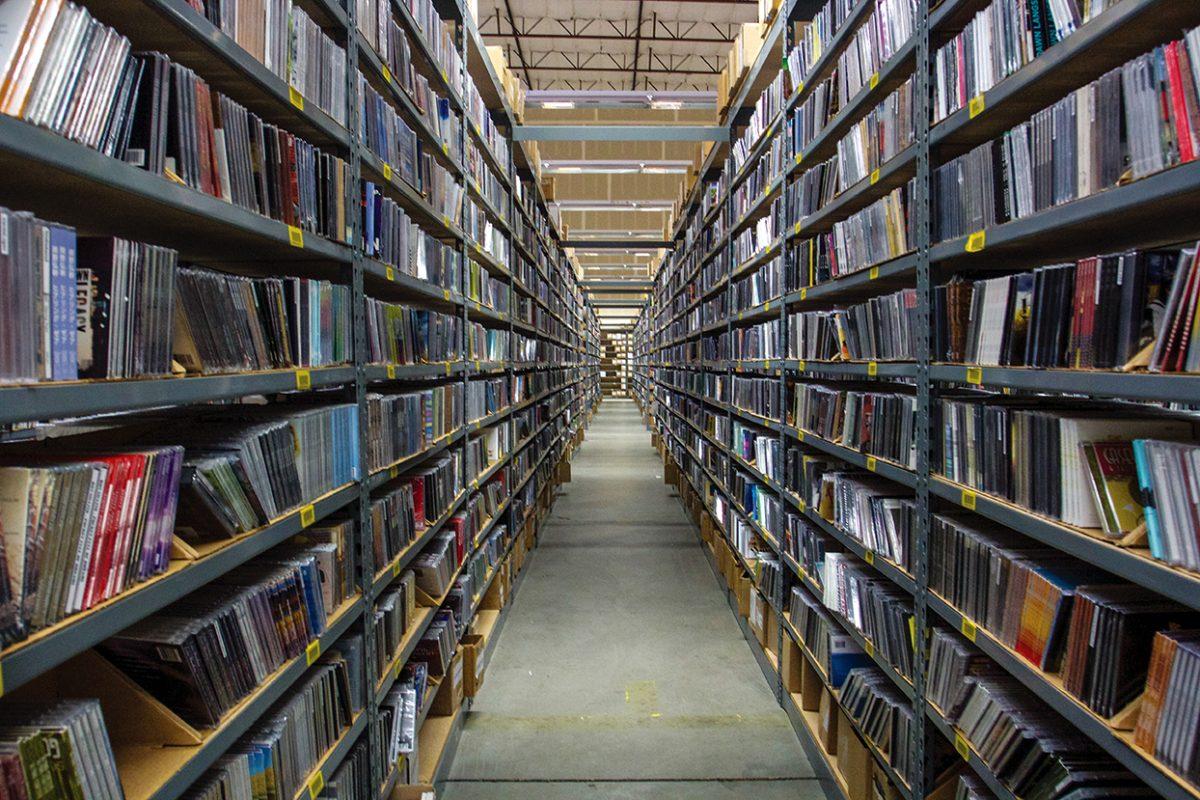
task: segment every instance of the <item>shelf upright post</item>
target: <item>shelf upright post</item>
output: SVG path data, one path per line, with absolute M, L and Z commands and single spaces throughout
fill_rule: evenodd
M 466 402 L 472 370 L 469 349 L 471 345 L 468 294 L 471 244 L 468 240 L 467 219 L 467 206 L 468 202 L 465 141 L 467 124 L 464 92 L 458 91 L 463 104 L 460 108 L 460 123 L 458 127 L 456 147 L 450 148 L 453 159 L 463 170 L 458 176 L 460 182 L 459 217 L 458 226 L 463 235 L 460 242 L 461 264 L 459 283 L 459 292 L 462 302 L 461 308 L 462 330 L 460 338 L 460 350 L 462 361 L 461 381 L 463 393 L 463 456 L 460 460 L 460 482 L 463 492 L 470 492 L 469 481 L 473 476 L 468 474 L 468 464 L 465 455 L 470 433 L 466 428 L 467 417 Z M 456 85 L 462 86 L 466 69 L 465 32 L 465 11 L 459 4 L 454 3 L 456 18 L 452 14 L 450 19 L 455 22 L 455 46 L 459 57 L 458 74 L 447 73 L 450 92 L 454 91 Z
M 352 280 L 353 350 L 355 370 L 355 393 L 358 410 L 359 464 L 360 481 L 357 502 L 357 560 L 360 565 L 359 589 L 364 601 L 362 629 L 365 654 L 374 652 L 374 626 L 367 622 L 370 618 L 373 601 L 371 594 L 375 572 L 374 553 L 371 544 L 370 487 L 368 453 L 369 437 L 366 401 L 367 391 L 366 293 L 363 249 L 361 245 L 361 214 L 354 213 L 350 221 L 352 253 Z M 347 117 L 349 132 L 352 185 L 354 193 L 347 208 L 357 209 L 360 189 L 363 145 L 359 138 L 357 69 L 346 69 Z M 367 738 L 371 762 L 383 756 L 382 741 L 377 740 L 378 707 L 374 700 L 374 692 L 379 676 L 375 674 L 375 659 L 367 657 L 363 661 Z M 357 9 L 355 3 L 346 6 L 346 56 L 348 65 L 355 66 L 359 63 L 358 53 L 360 42 L 356 21 Z
M 780 332 L 779 341 L 783 349 L 782 359 L 786 364 L 789 336 L 785 298 L 788 292 L 787 281 L 789 251 L 787 233 L 787 222 L 791 219 L 787 186 L 788 167 L 792 162 L 795 146 L 787 113 L 788 92 L 781 94 L 778 125 L 784 153 L 778 212 L 776 216 L 776 232 L 781 243 L 778 258 L 777 278 L 781 296 L 779 304 Z M 782 655 L 785 634 L 783 620 L 785 598 L 783 591 L 783 581 L 776 581 L 776 612 L 779 618 L 776 627 L 776 653 L 780 655 L 779 679 L 777 683 L 777 701 L 782 705 L 785 699 L 782 681 Z M 792 17 L 795 11 L 796 0 L 788 0 L 776 13 L 784 15 L 783 46 L 780 67 L 780 76 L 787 71 L 786 58 L 794 44 Z M 779 369 L 780 421 L 786 424 L 787 384 L 787 370 L 782 365 Z M 787 436 L 782 424 L 778 433 L 779 457 L 775 465 L 777 470 L 781 463 L 786 464 Z M 774 476 L 781 493 L 789 489 L 778 472 Z M 782 549 L 784 540 L 778 531 L 771 531 Z M 786 498 L 779 497 L 780 505 L 786 507 Z M 781 568 L 787 568 L 780 555 Z
M 914 65 L 915 96 L 915 143 L 917 155 L 917 171 L 915 181 L 915 204 L 917 264 L 917 350 L 916 378 L 917 400 L 916 451 L 916 499 L 917 513 L 914 650 L 913 734 L 910 738 L 911 756 L 910 763 L 916 766 L 911 777 L 913 798 L 925 797 L 933 789 L 932 782 L 937 778 L 929 772 L 925 757 L 929 749 L 930 737 L 938 735 L 926 722 L 925 708 L 929 623 L 928 614 L 928 560 L 930 521 L 930 470 L 932 435 L 932 410 L 930 381 L 932 278 L 929 257 L 931 221 L 929 136 L 930 132 L 931 82 L 929 0 L 918 0 L 917 52 Z

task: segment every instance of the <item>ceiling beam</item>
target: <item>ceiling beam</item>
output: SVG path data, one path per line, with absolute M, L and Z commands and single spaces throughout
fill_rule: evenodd
M 640 53 L 641 33 L 643 6 L 643 0 L 638 0 L 636 28 L 636 33 L 634 43 L 633 69 L 630 90 L 636 90 L 637 86 L 637 81 L 638 61 Z
M 527 85 L 532 85 L 532 80 L 529 70 L 528 62 L 524 54 L 520 38 L 519 36 L 514 36 L 514 41 L 525 75 Z M 515 30 L 516 28 L 513 19 L 513 14 L 510 0 L 504 0 L 506 10 L 510 26 Z

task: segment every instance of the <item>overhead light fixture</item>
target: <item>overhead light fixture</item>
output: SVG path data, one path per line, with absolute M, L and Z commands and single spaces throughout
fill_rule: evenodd
M 657 110 L 679 110 L 683 108 L 683 101 L 678 101 L 651 100 L 650 108 Z
M 545 101 L 541 103 L 541 108 L 548 109 L 567 110 L 576 108 L 575 102 L 571 101 Z

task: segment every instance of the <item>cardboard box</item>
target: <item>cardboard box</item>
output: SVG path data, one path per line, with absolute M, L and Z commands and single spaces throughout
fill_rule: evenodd
M 422 784 L 395 785 L 387 800 L 435 800 L 435 790 L 432 785 Z
M 737 580 L 737 590 L 738 612 L 741 617 L 746 618 L 749 616 L 750 596 L 753 590 L 751 580 L 747 577 L 739 576 Z
M 883 767 L 873 758 L 871 758 L 872 772 L 870 788 L 871 797 L 880 800 L 899 800 L 903 797 L 898 788 L 890 782 L 890 779 Z M 929 797 L 932 800 L 933 794 Z
M 781 661 L 781 678 L 784 690 L 791 694 L 801 693 L 802 683 L 802 675 L 804 656 L 800 648 L 789 634 L 783 637 L 783 649 Z
M 838 737 L 841 730 L 848 727 L 841 724 L 840 711 L 836 701 L 828 690 L 821 689 L 818 705 L 818 739 L 825 752 L 831 754 L 836 753 L 840 754 Z
M 764 648 L 769 652 L 777 656 L 777 651 L 779 639 L 779 623 L 774 610 L 767 606 L 765 613 L 764 638 L 763 643 Z
M 807 659 L 803 659 L 801 667 L 801 709 L 811 712 L 818 711 L 822 693 L 826 692 L 824 684 L 820 679 L 820 675 Z
M 759 0 L 758 7 L 758 22 L 765 24 L 771 22 L 782 5 L 782 0 Z
M 485 638 L 477 634 L 469 634 L 464 637 L 461 650 L 463 654 L 463 692 L 465 697 L 476 697 L 483 683 L 484 675 L 483 654 L 486 644 Z
M 463 655 L 461 648 L 448 667 L 445 674 L 432 702 L 429 714 L 436 716 L 449 716 L 455 714 L 461 705 L 464 697 L 464 672 Z
M 865 745 L 861 741 L 843 712 L 838 709 L 837 751 L 838 767 L 847 785 L 847 800 L 871 800 L 870 793 L 872 766 L 872 758 Z

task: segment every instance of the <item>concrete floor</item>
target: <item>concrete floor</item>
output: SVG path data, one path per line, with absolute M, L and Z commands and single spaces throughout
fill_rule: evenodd
M 674 492 L 662 482 L 662 466 L 632 401 L 605 400 L 572 464 L 573 481 L 565 486 L 530 564 L 469 717 L 441 797 L 450 800 L 677 798 L 681 800 L 821 798 L 825 797 L 783 711 L 777 705 L 702 552 L 698 537 Z

